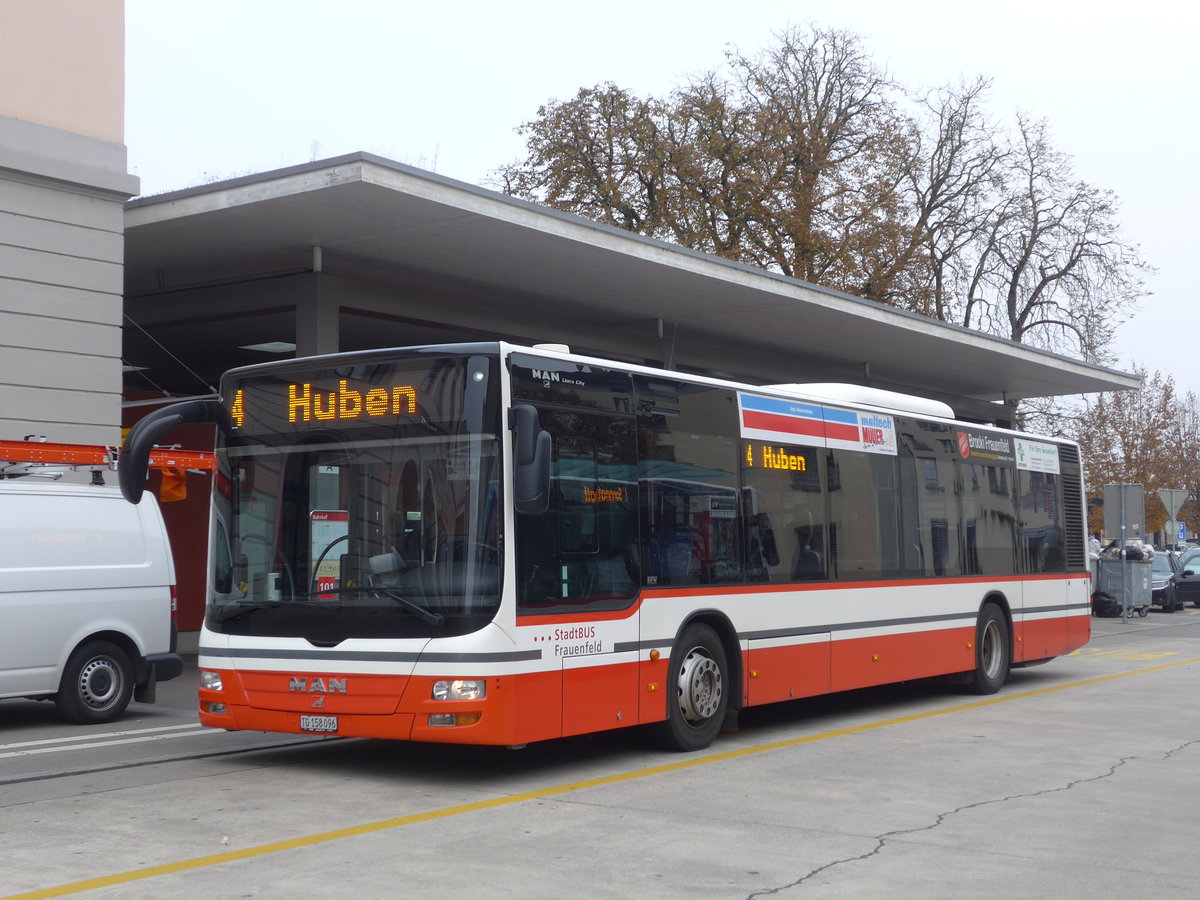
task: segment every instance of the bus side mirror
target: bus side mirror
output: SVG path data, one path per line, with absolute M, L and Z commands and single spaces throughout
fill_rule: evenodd
M 548 508 L 550 473 L 551 435 L 541 427 L 536 408 L 527 404 L 517 404 L 510 411 L 510 427 L 515 431 L 514 448 L 514 507 L 517 513 L 532 515 L 543 514 Z
M 156 443 L 180 424 L 203 423 L 225 424 L 228 418 L 220 401 L 210 399 L 187 401 L 162 408 L 148 415 L 134 425 L 126 440 L 118 460 L 118 478 L 122 494 L 129 503 L 137 504 L 143 495 L 150 454 Z

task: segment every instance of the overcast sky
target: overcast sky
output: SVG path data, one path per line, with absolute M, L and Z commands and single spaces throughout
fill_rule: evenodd
M 990 109 L 1007 122 L 1017 108 L 1050 122 L 1057 148 L 1073 156 L 1078 176 L 1121 197 L 1123 233 L 1157 269 L 1141 311 L 1121 328 L 1117 346 L 1124 371 L 1136 365 L 1174 377 L 1178 387 L 1200 393 L 1200 364 L 1196 360 L 1200 315 L 1192 291 L 1200 184 L 1195 155 L 1200 142 L 1199 13 L 1191 4 L 1146 0 L 1136 3 L 1054 0 L 969 3 L 958 0 L 841 0 L 819 4 L 794 0 L 615 0 L 584 4 L 545 0 L 327 3 L 322 0 L 127 0 L 127 141 L 130 169 L 146 195 L 358 151 L 367 151 L 473 184 L 482 184 L 492 170 L 523 155 L 515 129 L 550 98 L 568 99 L 581 87 L 611 81 L 640 95 L 663 95 L 689 75 L 719 65 L 728 45 L 749 53 L 770 44 L 772 32 L 809 22 L 857 31 L 876 60 L 907 86 L 931 86 L 980 75 L 994 79 Z

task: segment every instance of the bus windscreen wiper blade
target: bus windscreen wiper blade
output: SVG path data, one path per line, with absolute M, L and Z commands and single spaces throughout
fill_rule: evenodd
M 372 585 L 322 588 L 314 596 L 337 594 L 362 593 L 366 592 L 384 596 L 400 605 L 427 623 L 434 625 L 442 625 L 445 621 L 444 617 L 385 587 Z
M 387 597 L 416 615 L 428 624 L 441 625 L 445 622 L 444 616 L 427 609 L 412 601 L 388 589 L 377 587 L 372 589 Z
M 217 622 L 224 622 L 258 611 L 277 608 L 281 605 L 281 601 L 260 601 L 262 602 L 240 603 L 215 610 L 214 617 Z

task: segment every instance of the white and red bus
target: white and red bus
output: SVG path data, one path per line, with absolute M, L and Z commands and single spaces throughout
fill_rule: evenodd
M 199 647 L 201 722 L 218 728 L 508 746 L 635 725 L 647 726 L 664 745 L 687 750 L 705 747 L 744 707 L 932 676 L 959 674 L 979 693 L 996 692 L 1014 667 L 1039 663 L 1081 647 L 1090 637 L 1090 607 L 1080 460 L 1076 445 L 955 420 L 949 407 L 935 401 L 844 385 L 754 386 L 570 354 L 558 345 L 526 347 L 494 342 L 347 353 L 236 369 L 223 378 L 220 401 L 191 401 L 155 412 L 134 429 L 119 463 L 126 497 L 140 495 L 148 448 L 180 421 L 219 421 L 209 596 Z

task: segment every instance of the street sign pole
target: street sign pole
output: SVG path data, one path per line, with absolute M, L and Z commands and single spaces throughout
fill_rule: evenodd
M 1179 489 L 1170 489 L 1164 488 L 1157 491 L 1158 496 L 1168 514 L 1168 521 L 1165 533 L 1169 536 L 1178 535 L 1179 531 L 1177 520 L 1179 512 L 1188 497 L 1188 491 Z M 1184 537 L 1175 536 L 1174 540 L 1181 541 L 1187 539 L 1184 531 Z

